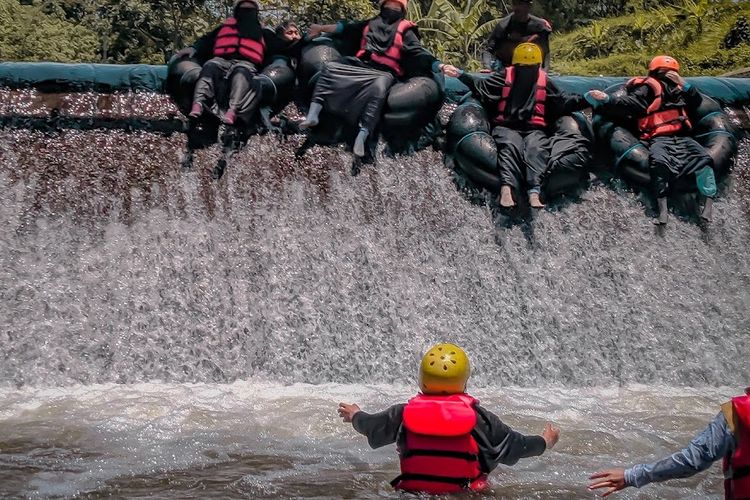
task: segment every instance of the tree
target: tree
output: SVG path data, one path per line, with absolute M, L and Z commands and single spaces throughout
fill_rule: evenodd
M 52 17 L 46 16 L 38 7 L 31 5 L 20 5 L 17 0 L 0 0 L 0 59 L 7 60 L 72 62 L 81 61 L 95 61 L 97 57 L 97 41 L 96 34 L 86 28 Z
M 499 15 L 497 9 L 487 0 L 464 0 L 460 1 L 438 0 L 433 0 L 427 12 L 423 13 L 419 2 L 411 2 L 409 6 L 408 17 L 418 25 L 420 32 L 424 34 L 424 43 L 441 60 L 472 69 L 476 69 L 480 66 L 478 60 L 483 45 L 497 24 Z

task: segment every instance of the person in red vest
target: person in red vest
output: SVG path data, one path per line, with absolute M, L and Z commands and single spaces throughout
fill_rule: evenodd
M 711 219 L 713 198 L 717 191 L 712 159 L 706 150 L 690 136 L 693 127 L 691 118 L 703 99 L 698 90 L 681 77 L 679 62 L 671 56 L 662 55 L 653 58 L 649 65 L 649 76 L 631 79 L 626 85 L 626 94 L 620 97 L 609 95 L 601 91 L 591 91 L 585 95 L 597 111 L 616 116 L 631 116 L 638 119 L 638 126 L 641 140 L 649 147 L 652 188 L 657 201 L 658 215 L 654 222 L 660 225 L 668 224 L 667 197 L 670 193 L 670 183 L 680 177 L 695 175 L 698 191 L 705 196 L 705 204 L 700 216 L 707 221 Z
M 568 95 L 558 89 L 542 68 L 542 52 L 538 45 L 531 43 L 522 43 L 516 47 L 511 66 L 497 70 L 487 77 L 463 73 L 458 77 L 472 92 L 489 114 L 492 125 L 492 136 L 497 146 L 497 163 L 502 183 L 498 202 L 501 207 L 508 208 L 516 206 L 519 193 L 526 190 L 530 207 L 539 209 L 544 207 L 541 198 L 542 177 L 553 167 L 556 160 L 584 146 L 582 137 L 556 137 L 552 141 L 548 130 L 558 118 L 589 107 L 582 95 Z
M 616 468 L 595 473 L 591 477 L 590 490 L 604 489 L 604 497 L 628 487 L 639 488 L 653 482 L 689 477 L 707 469 L 716 461 L 723 459 L 724 485 L 725 499 L 730 500 L 743 500 L 750 499 L 750 388 L 747 388 L 744 396 L 736 397 L 721 406 L 721 410 L 709 425 L 691 441 L 687 448 L 651 464 L 639 464 L 628 469 Z
M 380 13 L 373 19 L 357 22 L 344 22 L 328 25 L 312 25 L 307 33 L 311 38 L 323 33 L 329 33 L 359 47 L 356 57 L 346 57 L 341 61 L 327 64 L 316 84 L 308 114 L 300 125 L 303 129 L 318 126 L 319 115 L 324 109 L 329 113 L 347 118 L 355 117 L 360 127 L 352 150 L 357 157 L 365 157 L 368 139 L 377 128 L 389 90 L 397 80 L 413 75 L 431 76 L 434 71 L 441 71 L 450 76 L 458 76 L 457 68 L 442 64 L 421 45 L 416 24 L 405 19 L 408 0 L 380 0 Z
M 519 459 L 541 455 L 558 442 L 560 430 L 548 422 L 541 436 L 526 436 L 513 430 L 466 392 L 466 387 L 470 374 L 470 365 L 465 351 L 453 344 L 445 343 L 436 345 L 425 354 L 420 364 L 419 383 L 421 392 L 407 403 L 395 405 L 380 413 L 368 414 L 355 404 L 339 403 L 338 413 L 344 422 L 350 422 L 356 431 L 366 436 L 371 447 L 378 448 L 396 442 L 400 460 L 401 474 L 391 483 L 396 489 L 416 493 L 440 494 L 464 491 L 481 491 L 488 487 L 488 474 L 500 464 L 514 465 Z
M 236 0 L 233 9 L 233 15 L 225 20 L 220 26 L 197 41 L 193 46 L 177 52 L 178 57 L 186 56 L 206 60 L 195 88 L 193 102 L 189 117 L 196 120 L 205 112 L 215 108 L 217 97 L 222 93 L 224 84 L 228 85 L 228 100 L 225 111 L 219 116 L 226 125 L 234 125 L 239 116 L 250 118 L 257 110 L 261 100 L 259 83 L 254 80 L 265 60 L 268 35 L 261 25 L 258 12 L 260 5 L 258 0 Z

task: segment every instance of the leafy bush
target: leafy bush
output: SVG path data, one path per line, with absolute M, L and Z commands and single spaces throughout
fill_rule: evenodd
M 0 60 L 51 61 L 57 62 L 96 61 L 98 44 L 96 34 L 84 27 L 44 15 L 38 7 L 27 5 L 20 5 L 17 0 L 0 0 Z
M 719 74 L 746 66 L 750 60 L 747 49 L 748 45 L 743 43 L 747 21 L 742 22 L 742 16 L 750 17 L 750 2 L 680 0 L 679 4 L 673 1 L 653 3 L 647 11 L 639 5 L 630 15 L 596 21 L 571 33 L 554 36 L 552 40 L 552 65 L 555 70 L 564 73 L 581 74 L 630 75 L 643 73 L 648 62 L 655 54 L 666 53 L 673 55 L 681 61 L 684 75 L 706 75 Z
M 735 48 L 742 44 L 750 44 L 750 24 L 745 16 L 740 16 L 730 31 L 726 35 L 721 44 L 721 48 L 726 49 L 730 49 Z

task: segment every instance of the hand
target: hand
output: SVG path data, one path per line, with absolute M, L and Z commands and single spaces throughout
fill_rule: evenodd
M 188 47 L 181 49 L 174 54 L 174 58 L 192 57 L 195 55 L 196 51 L 193 47 Z
M 589 97 L 590 96 L 597 101 L 603 101 L 607 100 L 608 96 L 606 93 L 600 90 L 592 90 L 588 92 Z
M 352 422 L 353 417 L 360 411 L 360 407 L 356 404 L 339 403 L 338 412 L 339 416 L 343 419 L 343 422 L 348 423 Z
M 560 429 L 554 426 L 552 423 L 548 422 L 545 427 L 542 436 L 545 440 L 547 449 L 552 449 L 559 440 L 560 433 Z
M 670 70 L 664 74 L 664 77 L 668 79 L 676 84 L 681 88 L 685 86 L 686 82 L 682 76 L 674 70 Z
M 440 67 L 441 71 L 447 76 L 452 77 L 456 77 L 460 76 L 461 72 L 462 71 L 452 65 L 446 64 L 442 64 Z
M 605 470 L 591 475 L 590 478 L 591 482 L 587 488 L 592 491 L 596 489 L 607 488 L 607 489 L 602 496 L 605 497 L 610 495 L 615 492 L 623 489 L 628 486 L 625 482 L 625 478 L 624 474 L 625 470 L 621 468 Z
M 316 24 L 312 24 L 309 28 L 307 33 L 309 38 L 315 38 L 321 35 L 323 32 L 324 25 Z

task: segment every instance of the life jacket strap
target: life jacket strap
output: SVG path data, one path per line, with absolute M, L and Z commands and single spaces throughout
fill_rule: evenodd
M 415 456 L 427 456 L 451 458 L 460 459 L 470 461 L 478 461 L 478 455 L 466 452 L 439 450 L 434 450 L 415 449 L 411 450 L 406 450 L 401 455 L 403 459 Z
M 398 486 L 398 484 L 404 481 L 418 481 L 433 482 L 456 485 L 468 490 L 472 483 L 481 477 L 481 475 L 474 478 L 451 477 L 423 474 L 416 474 L 404 473 L 395 478 L 390 484 L 394 488 Z
M 738 469 L 733 469 L 732 474 L 730 479 L 736 480 L 744 478 L 750 476 L 750 466 L 746 466 Z

